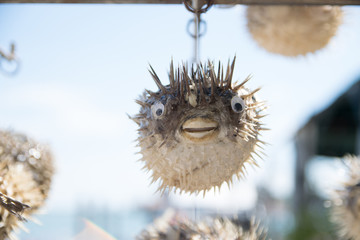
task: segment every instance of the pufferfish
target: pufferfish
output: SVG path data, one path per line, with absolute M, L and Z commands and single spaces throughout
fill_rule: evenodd
M 167 189 L 177 191 L 198 194 L 201 190 L 204 194 L 213 187 L 219 187 L 226 181 L 230 188 L 234 174 L 240 179 L 243 175 L 246 163 L 250 165 L 257 165 L 253 155 L 260 155 L 263 140 L 259 140 L 259 132 L 267 129 L 262 126 L 260 120 L 264 115 L 259 114 L 265 107 L 264 103 L 257 100 L 254 95 L 261 88 L 251 91 L 244 87 L 249 78 L 239 84 L 232 84 L 235 58 L 232 64 L 228 63 L 226 74 L 220 62 L 216 73 L 213 64 L 209 61 L 207 65 L 199 64 L 196 68 L 192 67 L 190 73 L 186 65 L 180 66 L 174 71 L 173 62 L 171 62 L 169 76 L 170 84 L 164 86 L 155 72 L 151 67 L 150 72 L 159 89 L 156 93 L 148 90 L 136 102 L 141 105 L 140 113 L 132 118 L 139 126 L 138 146 L 141 148 L 142 160 L 145 164 L 144 168 L 152 172 L 152 183 L 160 180 L 158 191 L 163 192 Z
M 326 46 L 330 40 L 336 33 L 342 22 L 343 14 L 341 7 L 337 6 L 249 6 L 247 9 L 247 27 L 253 38 L 259 45 L 268 51 L 286 56 L 292 56 L 305 55 L 308 53 L 312 53 Z
M 31 219 L 31 214 L 36 212 L 44 203 L 48 195 L 52 177 L 54 170 L 52 156 L 47 148 L 22 134 L 17 134 L 12 132 L 0 130 L 0 240 L 7 239 L 16 239 L 13 231 L 20 227 L 26 229 L 21 222 L 27 219 Z
M 136 238 L 136 240 L 216 240 L 220 239 L 253 240 L 266 240 L 266 229 L 260 226 L 260 223 L 253 218 L 251 220 L 241 221 L 238 219 L 232 219 L 225 217 L 208 218 L 200 222 L 195 222 L 169 209 L 159 218 L 155 219 L 154 223 L 141 232 Z
M 345 239 L 360 240 L 360 158 L 352 156 L 345 157 L 345 162 L 348 170 L 346 175 L 347 179 L 343 184 L 342 188 L 336 191 L 332 199 L 331 220 L 337 225 L 338 229 L 338 233 L 341 238 Z

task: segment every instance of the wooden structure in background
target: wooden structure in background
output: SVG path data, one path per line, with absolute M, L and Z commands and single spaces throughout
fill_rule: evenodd
M 214 0 L 214 5 L 234 5 L 238 4 L 253 5 L 360 5 L 360 0 Z M 52 3 L 75 4 L 183 4 L 183 0 L 0 0 L 0 3 Z
M 310 192 L 307 185 L 307 181 L 305 172 L 307 164 L 311 158 L 315 156 L 342 157 L 347 154 L 360 155 L 360 80 L 353 85 L 327 108 L 314 116 L 298 131 L 295 137 L 296 153 L 295 193 L 295 207 L 300 211 L 307 205 Z

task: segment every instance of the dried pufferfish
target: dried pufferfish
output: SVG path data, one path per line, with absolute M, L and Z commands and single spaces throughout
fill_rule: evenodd
M 258 139 L 259 131 L 266 130 L 259 121 L 264 116 L 259 114 L 264 108 L 264 103 L 257 101 L 254 95 L 259 89 L 251 91 L 244 87 L 249 78 L 240 84 L 231 85 L 235 61 L 235 57 L 232 65 L 228 64 L 225 76 L 223 69 L 219 64 L 217 74 L 210 60 L 206 66 L 199 65 L 196 69 L 192 68 L 190 74 L 186 66 L 179 67 L 175 72 L 171 61 L 169 77 L 170 85 L 163 86 L 152 67 L 150 72 L 159 89 L 156 93 L 146 90 L 137 103 L 141 105 L 140 113 L 132 118 L 139 126 L 138 144 L 141 148 L 142 160 L 145 164 L 144 168 L 152 171 L 152 182 L 160 180 L 159 192 L 172 189 L 192 193 L 206 192 L 216 185 L 219 189 L 223 182 L 231 183 L 233 175 L 241 178 L 245 168 L 244 163 L 256 165 L 253 154 L 258 155 L 260 143 L 265 143 Z
M 332 200 L 331 217 L 332 221 L 337 225 L 338 229 L 338 233 L 341 238 L 344 239 L 360 240 L 360 158 L 352 157 L 348 156 L 344 158 L 347 166 L 347 174 L 348 180 L 343 183 L 343 188 L 336 191 Z
M 0 131 L 0 222 L 0 239 L 15 239 L 14 230 L 24 227 L 21 221 L 25 219 L 31 218 L 30 215 L 40 208 L 44 203 L 49 191 L 52 176 L 54 171 L 52 157 L 49 151 L 44 147 L 23 135 L 5 131 Z
M 236 219 L 231 219 L 224 217 L 210 218 L 198 223 L 192 221 L 175 213 L 174 211 L 168 210 L 159 218 L 154 220 L 154 224 L 141 232 L 136 238 L 136 240 L 215 240 L 224 239 L 228 240 L 232 239 L 241 240 L 262 240 L 266 239 L 266 232 L 260 225 L 260 224 L 253 219 L 251 221 L 241 222 Z
M 248 28 L 252 36 L 257 43 L 268 51 L 274 53 L 289 56 L 305 55 L 310 52 L 314 52 L 326 46 L 330 40 L 336 33 L 339 26 L 342 22 L 343 13 L 341 8 L 337 6 L 249 6 L 247 9 Z

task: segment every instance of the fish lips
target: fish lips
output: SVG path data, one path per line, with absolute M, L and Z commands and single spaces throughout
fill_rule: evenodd
M 187 120 L 182 124 L 181 129 L 181 133 L 183 137 L 191 141 L 196 142 L 201 142 L 205 141 L 210 140 L 215 137 L 216 137 L 219 131 L 219 123 L 216 121 L 212 119 L 203 117 L 196 117 Z

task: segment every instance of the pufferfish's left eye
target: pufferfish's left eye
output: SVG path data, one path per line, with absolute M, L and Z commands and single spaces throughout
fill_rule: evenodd
M 231 100 L 231 106 L 233 111 L 237 113 L 238 113 L 242 112 L 245 108 L 245 104 L 243 98 L 242 100 L 239 96 L 235 95 L 237 96 L 233 96 Z
M 151 106 L 151 110 L 153 115 L 155 119 L 161 118 L 164 114 L 165 110 L 164 112 L 164 105 L 160 102 L 156 102 L 155 104 Z

